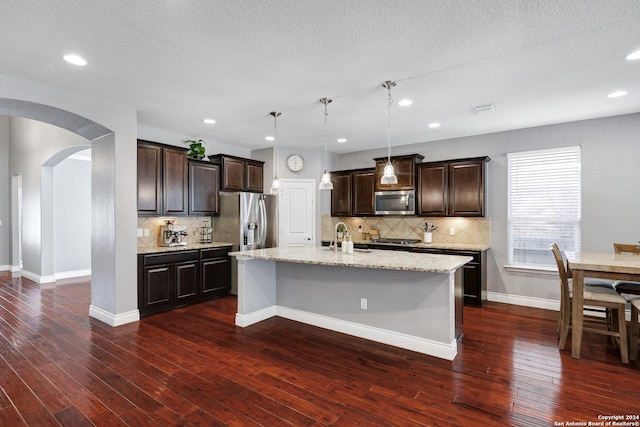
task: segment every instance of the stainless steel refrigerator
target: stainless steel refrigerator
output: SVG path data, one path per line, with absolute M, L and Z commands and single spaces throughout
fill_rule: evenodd
M 277 197 L 272 195 L 245 192 L 237 193 L 220 192 L 219 217 L 214 217 L 213 228 L 213 240 L 233 243 L 233 251 L 240 251 L 264 248 L 276 247 L 278 234 Z M 232 256 L 232 279 L 231 294 L 237 294 L 237 260 Z

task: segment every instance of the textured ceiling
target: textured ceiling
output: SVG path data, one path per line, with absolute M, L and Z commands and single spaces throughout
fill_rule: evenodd
M 386 146 L 386 90 L 380 86 L 385 79 L 398 81 L 393 91 L 394 99 L 411 98 L 414 105 L 392 109 L 392 145 L 399 145 L 640 111 L 640 61 L 625 61 L 625 55 L 640 48 L 640 1 L 636 0 L 395 0 L 264 0 L 126 0 L 3 0 L 0 16 L 0 73 L 136 108 L 140 126 L 166 130 L 189 137 L 240 145 L 253 149 L 273 145 L 263 137 L 272 133 L 271 110 L 281 111 L 278 144 L 285 147 L 322 147 L 323 106 L 317 99 L 329 96 L 329 149 L 338 153 Z M 71 51 L 88 59 L 87 67 L 72 67 L 60 58 Z M 494 102 L 496 111 L 477 115 L 471 107 Z M 605 95 L 620 88 L 630 92 L 623 98 L 609 99 Z M 205 125 L 201 120 L 206 117 L 217 119 L 216 125 Z M 433 120 L 443 124 L 439 129 L 427 128 Z M 347 137 L 348 143 L 337 144 L 336 137 Z

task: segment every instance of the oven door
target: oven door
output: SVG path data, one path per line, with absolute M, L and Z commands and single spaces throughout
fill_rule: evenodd
M 415 215 L 415 191 L 382 191 L 380 192 L 375 192 L 375 215 Z

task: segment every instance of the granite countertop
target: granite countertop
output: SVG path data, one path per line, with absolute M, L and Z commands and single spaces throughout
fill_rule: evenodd
M 446 249 L 455 250 L 482 251 L 490 249 L 490 245 L 486 244 L 472 244 L 450 243 L 424 243 L 420 242 L 422 243 L 417 243 L 405 245 L 401 245 L 401 247 L 416 248 Z M 354 241 L 354 244 L 358 244 L 362 245 L 373 244 L 381 245 L 381 243 L 373 242 L 369 240 L 362 240 L 358 241 Z M 400 245 L 384 244 L 391 246 L 398 246 Z M 328 244 L 328 241 L 324 241 L 322 242 Z
M 345 254 L 331 250 L 326 247 L 312 247 L 275 248 L 236 252 L 231 252 L 230 256 L 235 256 L 239 259 L 254 259 L 319 265 L 377 269 L 445 273 L 450 273 L 471 260 L 471 257 L 465 256 L 417 253 L 379 250 L 356 250 L 351 254 Z
M 450 243 L 417 243 L 409 245 L 410 247 L 419 248 L 447 249 L 456 250 L 482 251 L 490 249 L 490 245 L 486 244 L 472 244 Z
M 213 242 L 211 243 L 191 243 L 185 246 L 161 247 L 163 246 L 153 247 L 138 247 L 137 253 L 140 254 L 158 253 L 169 252 L 181 251 L 188 250 L 195 250 L 231 246 L 234 244 L 227 242 Z

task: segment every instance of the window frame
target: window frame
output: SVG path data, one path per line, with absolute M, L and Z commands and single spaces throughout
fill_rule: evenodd
M 582 162 L 580 145 L 556 148 L 507 153 L 507 174 L 508 180 L 507 211 L 507 262 L 506 269 L 516 271 L 557 272 L 552 255 L 548 248 L 551 243 L 556 242 L 566 252 L 580 251 L 581 242 L 581 207 L 582 203 L 581 186 L 581 168 Z M 527 230 L 545 230 L 539 234 L 529 233 Z M 526 200 L 531 195 L 536 196 L 535 202 Z M 548 228 L 536 228 L 544 223 Z M 543 200 L 550 203 L 540 205 Z M 526 216 L 522 212 L 530 212 Z M 567 197 L 562 199 L 561 194 Z

